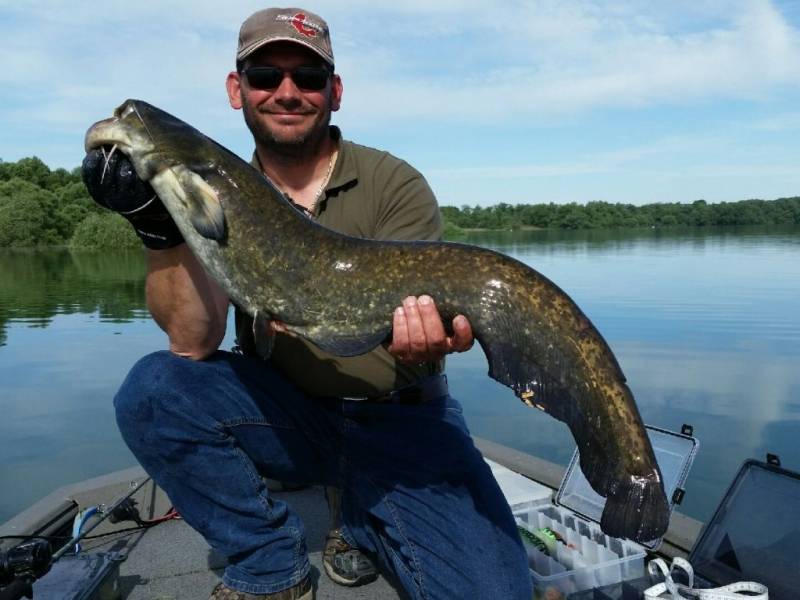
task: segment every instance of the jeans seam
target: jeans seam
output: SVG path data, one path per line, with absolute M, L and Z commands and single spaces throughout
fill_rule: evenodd
M 258 491 L 259 486 L 262 481 L 261 477 L 252 467 L 252 461 L 241 448 L 235 445 L 233 449 L 243 467 L 245 472 L 253 485 L 255 486 L 257 495 L 270 520 L 274 518 L 271 510 L 267 502 L 265 502 L 264 495 Z
M 386 495 L 381 492 L 381 488 L 373 482 L 370 477 L 365 477 L 365 481 L 379 492 L 381 496 L 381 500 L 387 507 L 401 536 L 408 547 L 411 554 L 411 560 L 418 575 L 418 585 L 421 596 L 420 597 L 424 600 L 428 597 L 424 583 L 424 577 L 414 545 L 410 540 L 406 533 L 398 512 L 396 508 Z M 349 473 L 351 463 L 347 458 L 347 447 L 343 446 L 340 456 L 341 465 L 340 474 L 343 490 L 346 483 L 346 468 Z M 350 419 L 344 418 L 342 426 L 343 430 L 342 439 L 344 445 L 349 438 L 347 430 L 351 430 L 356 428 Z M 404 565 L 401 558 L 395 562 L 409 574 L 409 580 L 414 581 L 414 573 Z M 394 550 L 389 548 L 394 556 L 398 556 Z
M 236 426 L 245 425 L 251 425 L 266 426 L 283 429 L 294 429 L 294 427 L 290 425 L 282 423 L 277 423 L 263 418 L 253 417 L 243 417 L 234 419 L 222 421 L 218 421 L 217 426 L 218 429 L 229 429 Z
M 274 516 L 265 498 L 263 493 L 259 493 L 258 489 L 262 482 L 261 476 L 252 468 L 252 462 L 243 450 L 235 445 L 234 451 L 242 464 L 245 472 L 253 484 L 256 488 L 256 493 L 269 519 L 272 520 Z M 303 548 L 303 540 L 299 530 L 297 528 L 284 526 L 276 529 L 287 531 L 294 540 L 294 552 L 293 560 L 294 564 L 293 579 L 297 579 L 292 585 L 298 582 L 301 577 L 304 573 L 307 561 L 300 561 Z M 242 590 L 252 593 L 271 593 L 271 591 L 264 592 L 259 590 Z M 246 582 L 238 582 L 238 584 L 243 584 Z
M 382 500 L 387 507 L 393 518 L 395 525 L 400 533 L 409 549 L 414 566 L 419 577 L 419 587 L 422 599 L 429 598 L 425 587 L 423 571 L 420 566 L 419 561 L 414 544 L 410 540 L 406 533 L 401 519 L 393 503 L 385 495 Z M 413 580 L 413 571 L 410 576 Z
M 295 571 L 289 579 L 277 583 L 269 584 L 254 584 L 243 580 L 237 579 L 229 575 L 227 571 L 223 574 L 223 582 L 228 586 L 236 590 L 252 594 L 271 594 L 291 588 L 301 582 L 307 575 L 310 570 L 310 565 L 307 561 Z
M 406 574 L 410 581 L 414 581 L 414 574 L 411 570 L 406 567 L 398 553 L 392 548 L 388 548 L 388 550 L 395 559 L 395 564 L 398 564 L 398 569 L 402 569 Z M 422 589 L 420 590 L 424 598 L 424 592 Z M 422 588 L 421 583 L 419 588 Z

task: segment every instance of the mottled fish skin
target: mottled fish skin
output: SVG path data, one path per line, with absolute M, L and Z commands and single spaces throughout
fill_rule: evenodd
M 113 118 L 97 123 L 87 132 L 86 149 L 113 143 L 131 159 L 139 177 L 149 181 L 164 202 L 196 256 L 239 306 L 250 314 L 282 320 L 291 331 L 338 355 L 356 355 L 371 349 L 390 335 L 393 310 L 407 296 L 431 295 L 445 320 L 464 313 L 488 359 L 490 376 L 513 389 L 526 404 L 540 408 L 568 425 L 580 449 L 580 466 L 593 488 L 607 499 L 600 526 L 608 534 L 644 542 L 662 536 L 668 526 L 669 512 L 659 468 L 630 389 L 607 343 L 571 298 L 545 277 L 523 263 L 496 252 L 464 244 L 440 242 L 386 242 L 347 237 L 323 227 L 301 215 L 265 177 L 235 155 L 180 120 L 142 101 L 129 100 L 117 109 Z

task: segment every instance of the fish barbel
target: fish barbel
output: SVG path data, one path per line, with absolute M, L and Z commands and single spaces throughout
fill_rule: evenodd
M 600 333 L 567 294 L 533 268 L 500 253 L 467 244 L 419 241 L 413 242 L 365 240 L 338 234 L 305 217 L 257 170 L 186 123 L 145 102 L 130 99 L 117 108 L 113 117 L 96 123 L 86 132 L 86 151 L 112 144 L 129 157 L 139 177 L 152 185 L 176 223 L 194 254 L 238 306 L 256 318 L 277 319 L 291 332 L 334 354 L 348 356 L 367 352 L 390 336 L 393 310 L 408 296 L 431 295 L 446 323 L 459 313 L 466 316 L 487 358 L 491 377 L 512 389 L 519 398 L 567 424 L 577 444 L 581 468 L 593 490 L 607 498 L 600 523 L 606 534 L 645 542 L 662 536 L 668 526 L 669 509 L 659 468 L 634 399 L 614 355 Z

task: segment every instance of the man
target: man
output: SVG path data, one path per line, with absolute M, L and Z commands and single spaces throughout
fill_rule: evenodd
M 224 334 L 229 299 L 196 261 L 160 202 L 134 177 L 126 160 L 108 163 L 95 153 L 84 161 L 84 177 L 95 200 L 128 216 L 148 249 L 147 304 L 154 318 L 169 336 L 170 351 L 148 355 L 134 366 L 115 399 L 118 423 L 125 440 L 143 466 L 167 492 L 184 519 L 229 559 L 222 582 L 212 593 L 211 599 L 307 600 L 313 598 L 302 523 L 286 504 L 270 496 L 261 474 L 279 480 L 335 486 L 341 490 L 342 529 L 332 536 L 325 559 L 326 572 L 350 584 L 360 573 L 335 558 L 359 548 L 391 571 L 412 599 L 531 598 L 531 584 L 524 553 L 511 513 L 489 470 L 472 443 L 457 402 L 448 395 L 441 362 L 445 354 L 470 348 L 473 334 L 465 317 L 457 317 L 448 336 L 431 297 L 407 298 L 394 313 L 392 339 L 364 356 L 345 358 L 327 354 L 306 341 L 283 334 L 278 322 L 268 331 L 254 330 L 252 319 L 237 310 L 237 342 L 243 355 L 217 351 Z M 437 239 L 442 231 L 434 195 L 419 173 L 392 155 L 348 142 L 328 121 L 341 104 L 343 85 L 335 69 L 327 26 L 320 17 L 302 9 L 269 9 L 255 13 L 241 25 L 236 68 L 226 82 L 231 107 L 242 110 L 256 146 L 253 162 L 307 216 L 348 235 L 386 239 Z M 257 356 L 260 340 L 274 336 L 269 359 Z

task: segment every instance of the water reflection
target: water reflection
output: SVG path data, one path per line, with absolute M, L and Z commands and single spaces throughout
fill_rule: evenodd
M 466 241 L 500 249 L 536 267 L 571 295 L 606 337 L 628 378 L 646 422 L 678 431 L 684 422 L 693 425 L 701 443 L 682 510 L 700 519 L 708 517 L 743 459 L 777 452 L 788 467 L 800 469 L 800 313 L 795 309 L 800 292 L 800 227 L 786 229 L 666 230 L 563 232 L 528 232 L 473 234 Z M 0 523 L 57 486 L 128 466 L 134 462 L 118 435 L 110 400 L 131 365 L 143 354 L 165 347 L 165 337 L 151 321 L 144 306 L 144 263 L 142 253 L 71 254 L 67 251 L 0 251 L 0 402 Z M 506 388 L 488 378 L 485 358 L 479 348 L 447 359 L 452 392 L 463 402 L 468 422 L 474 434 L 566 465 L 575 447 L 567 427 L 539 411 L 528 409 Z M 223 348 L 232 344 L 231 326 Z
M 80 313 L 97 313 L 102 321 L 126 322 L 146 314 L 144 303 L 144 280 L 145 268 L 141 252 L 85 253 L 65 250 L 0 251 L 0 343 L 6 343 L 8 322 L 16 322 L 31 327 L 47 327 L 56 315 Z
M 780 248 L 788 247 L 797 249 L 800 244 L 796 226 L 779 226 L 766 228 L 761 226 L 745 226 L 741 227 L 700 227 L 692 228 L 682 227 L 607 229 L 571 231 L 546 229 L 542 230 L 496 231 L 469 231 L 459 240 L 468 243 L 483 245 L 508 253 L 525 252 L 536 246 L 545 246 L 550 251 L 577 253 L 587 250 L 619 252 L 646 247 L 667 247 L 673 244 L 699 249 L 712 248 L 723 249 L 731 245 L 738 247 L 751 245 L 763 246 L 764 235 L 770 237 L 770 244 Z
M 0 404 L 4 413 L 0 425 L 0 522 L 59 486 L 132 465 L 135 461 L 119 437 L 111 408 L 111 397 L 136 357 L 164 344 L 148 317 L 144 305 L 144 263 L 142 253 L 71 253 L 66 250 L 14 251 L 0 251 L 0 346 L 0 386 Z

